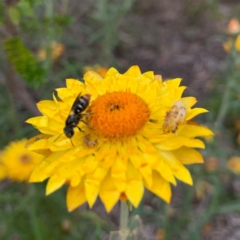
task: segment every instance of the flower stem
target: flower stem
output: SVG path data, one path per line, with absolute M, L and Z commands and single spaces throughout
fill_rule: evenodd
M 222 99 L 217 117 L 215 123 L 215 131 L 219 130 L 221 129 L 229 109 L 231 102 L 231 92 L 234 88 L 236 76 L 236 58 L 237 58 L 235 49 L 232 49 L 232 52 L 228 59 L 227 64 L 227 68 L 228 76 L 226 80 L 225 88 L 223 92 Z
M 120 230 L 126 230 L 128 227 L 129 211 L 127 203 L 123 201 L 121 201 L 120 212 Z
M 38 219 L 36 211 L 36 201 L 33 201 L 33 199 L 32 200 L 30 204 L 30 208 L 29 215 L 31 223 L 31 227 L 34 235 L 34 239 L 38 240 L 42 240 L 43 239 L 42 232 L 40 228 Z M 30 190 L 30 194 L 32 198 L 37 198 L 36 197 L 36 190 L 34 185 L 32 184 L 29 186 Z
M 226 86 L 222 99 L 220 110 L 217 117 L 215 124 L 216 131 L 217 129 L 218 131 L 220 127 L 222 127 L 223 122 L 226 116 L 227 112 L 229 108 L 230 102 L 230 94 L 232 85 L 234 80 L 233 78 L 229 78 L 227 82 Z

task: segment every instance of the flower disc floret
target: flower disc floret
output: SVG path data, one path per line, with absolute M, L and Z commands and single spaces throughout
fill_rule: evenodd
M 130 92 L 114 92 L 112 93 L 107 93 L 93 101 L 89 110 L 91 114 L 88 119 L 89 123 L 97 134 L 104 137 L 109 138 L 119 138 L 128 137 L 136 134 L 146 123 L 150 115 L 150 111 L 146 103 L 138 96 Z

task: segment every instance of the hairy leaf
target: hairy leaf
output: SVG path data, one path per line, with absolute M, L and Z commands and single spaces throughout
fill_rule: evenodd
M 12 38 L 5 41 L 4 45 L 9 61 L 13 64 L 14 68 L 21 76 L 26 82 L 35 87 L 38 87 L 44 80 L 44 76 L 45 72 L 43 68 L 39 65 L 38 61 L 31 51 L 25 46 L 24 45 L 21 39 L 17 38 Z

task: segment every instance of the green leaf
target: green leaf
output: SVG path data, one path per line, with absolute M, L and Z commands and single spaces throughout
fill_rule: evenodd
M 8 13 L 9 17 L 13 24 L 18 25 L 19 25 L 21 15 L 20 17 L 20 13 L 19 10 L 15 7 L 9 7 L 8 9 Z
M 25 1 L 21 1 L 17 4 L 19 5 L 17 6 L 22 16 L 34 17 L 34 9 L 31 7 L 30 3 L 29 3 Z
M 28 3 L 31 7 L 35 7 L 33 6 L 36 5 L 42 2 L 40 1 L 42 0 L 24 0 L 20 1 L 26 3 L 24 2 Z
M 5 7 L 3 2 L 1 0 L 0 3 L 0 25 L 4 23 L 4 7 Z
M 4 46 L 6 52 L 9 60 L 13 65 L 15 70 L 17 71 L 26 82 L 35 87 L 37 87 L 46 80 L 44 80 L 45 70 L 39 65 L 38 61 L 31 51 L 25 46 L 20 38 L 12 38 L 5 41 Z

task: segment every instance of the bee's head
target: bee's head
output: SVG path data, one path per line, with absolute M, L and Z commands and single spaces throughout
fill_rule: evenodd
M 65 132 L 63 133 L 67 136 L 66 137 L 70 138 L 74 135 L 74 131 L 73 128 L 66 126 L 63 131 Z

